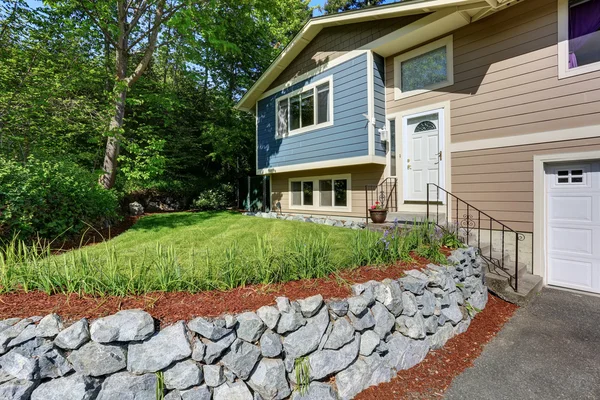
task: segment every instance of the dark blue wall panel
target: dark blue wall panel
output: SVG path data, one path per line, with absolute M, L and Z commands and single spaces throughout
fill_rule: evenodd
M 385 156 L 386 152 L 385 144 L 381 142 L 378 129 L 384 127 L 386 122 L 385 117 L 385 99 L 384 58 L 379 55 L 374 53 L 374 109 L 376 121 L 375 138 L 375 155 L 380 156 Z

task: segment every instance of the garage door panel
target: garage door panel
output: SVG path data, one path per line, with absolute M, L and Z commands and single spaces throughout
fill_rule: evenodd
M 557 220 L 557 221 L 582 222 L 593 222 L 593 200 L 592 196 L 557 196 L 551 196 L 549 204 L 549 215 L 550 221 Z
M 549 284 L 554 285 L 581 290 L 592 291 L 597 291 L 598 289 L 594 281 L 594 276 L 595 262 L 591 261 L 579 261 L 554 257 L 550 257 L 549 262 L 550 266 L 549 271 L 550 271 L 548 280 Z
M 593 249 L 594 229 L 575 229 L 563 227 L 551 227 L 549 234 L 550 234 L 549 241 L 552 252 L 561 252 L 582 255 L 593 256 Z

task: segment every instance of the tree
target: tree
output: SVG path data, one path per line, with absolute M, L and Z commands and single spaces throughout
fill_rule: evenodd
M 378 5 L 379 5 L 387 1 L 385 0 L 327 0 L 324 9 L 327 14 L 337 13 L 352 10 L 356 10 Z

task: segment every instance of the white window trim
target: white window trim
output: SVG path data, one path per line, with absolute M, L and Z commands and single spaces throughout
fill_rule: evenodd
M 408 97 L 424 93 L 449 86 L 454 85 L 454 78 L 453 63 L 454 59 L 453 54 L 453 34 L 398 56 L 394 58 L 394 96 L 395 100 L 399 100 Z M 421 55 L 443 46 L 446 46 L 447 60 L 447 78 L 445 81 L 435 84 L 427 86 L 426 88 L 414 90 L 406 92 L 402 92 L 401 87 L 402 78 L 401 73 L 401 63 L 405 61 Z
M 559 79 L 562 79 L 575 76 L 600 70 L 600 61 L 570 69 L 568 68 L 569 52 L 568 27 L 568 22 L 569 0 L 558 0 L 558 75 Z
M 351 174 L 343 174 L 341 175 L 330 175 L 306 177 L 297 177 L 288 179 L 289 201 L 289 209 L 311 211 L 323 211 L 352 212 L 352 195 Z M 346 207 L 334 206 L 320 206 L 320 198 L 319 181 L 321 180 L 347 180 L 347 203 Z M 313 181 L 313 206 L 297 205 L 292 205 L 292 182 L 299 182 L 297 181 L 303 182 Z M 301 196 L 301 201 L 303 204 L 303 196 Z
M 276 104 L 275 111 L 276 126 L 275 127 L 275 137 L 278 139 L 295 135 L 331 126 L 334 124 L 333 117 L 333 76 L 329 76 L 306 85 L 301 88 L 275 99 Z M 279 135 L 279 121 L 278 117 L 279 113 L 279 106 L 280 102 L 303 93 L 313 90 L 324 83 L 329 83 L 329 96 L 328 101 L 329 121 L 294 130 L 290 130 L 290 118 L 291 108 L 288 101 L 288 133 L 284 135 Z M 318 111 L 318 107 L 314 107 L 314 121 L 317 122 Z M 316 97 L 317 93 L 314 94 Z

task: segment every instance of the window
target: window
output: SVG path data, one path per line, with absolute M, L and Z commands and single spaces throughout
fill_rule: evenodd
M 568 184 L 585 184 L 584 177 L 585 177 L 583 169 L 566 169 L 564 170 L 558 170 L 556 174 L 557 184 L 561 185 Z
M 331 77 L 324 83 L 317 83 L 292 93 L 284 98 L 277 100 L 277 135 L 281 137 L 290 134 L 300 133 L 309 130 L 320 128 L 331 124 L 332 120 Z
M 350 178 L 349 174 L 342 176 L 332 176 L 308 178 L 299 178 L 296 180 L 290 180 L 290 208 L 328 209 L 333 210 L 350 211 L 350 198 L 349 196 Z
M 600 0 L 559 0 L 559 77 L 562 78 L 592 71 L 600 70 Z
M 453 63 L 452 36 L 449 36 L 404 54 L 399 55 L 394 59 L 395 79 L 395 95 L 396 99 L 430 90 L 438 89 L 453 84 Z

